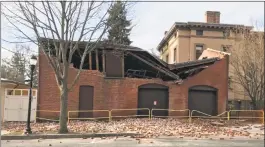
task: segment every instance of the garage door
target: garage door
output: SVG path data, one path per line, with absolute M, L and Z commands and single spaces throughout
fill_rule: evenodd
M 188 108 L 191 110 L 195 110 L 211 115 L 217 115 L 217 91 L 215 88 L 207 86 L 197 86 L 189 89 Z M 196 116 L 205 116 L 202 114 L 194 112 L 193 115 Z
M 4 117 L 4 121 L 27 121 L 28 108 L 29 96 L 29 90 L 27 89 L 7 89 L 5 92 Z M 36 116 L 37 97 L 36 95 L 37 91 L 35 89 L 33 92 L 33 97 L 31 103 L 31 121 L 34 121 Z
M 155 109 L 168 109 L 168 87 L 164 86 L 165 85 L 153 84 L 147 84 L 139 87 L 138 92 L 138 108 L 149 108 L 150 110 Z M 169 112 L 165 111 L 153 111 L 153 115 L 158 116 L 167 116 Z M 139 110 L 138 113 L 138 115 L 148 115 L 148 111 Z

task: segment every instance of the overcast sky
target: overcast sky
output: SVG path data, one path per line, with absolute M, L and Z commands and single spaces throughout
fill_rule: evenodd
M 192 21 L 201 22 L 205 22 L 204 17 L 205 11 L 221 11 L 221 23 L 251 25 L 252 20 L 257 20 L 264 23 L 264 2 L 195 2 L 144 2 L 140 2 L 135 5 L 130 13 L 129 18 L 133 19 L 133 24 L 136 25 L 133 29 L 130 37 L 133 42 L 132 45 L 148 50 L 149 49 L 156 48 L 159 43 L 163 37 L 164 31 L 169 30 L 173 23 L 178 21 L 183 22 Z M 2 41 L 2 46 L 11 50 L 16 45 L 6 43 Z M 6 57 L 12 54 L 2 49 L 2 57 Z M 5 30 L 2 29 L 2 38 L 5 38 Z M 31 46 L 33 50 L 37 50 L 35 46 Z M 2 28 L 5 28 L 5 24 L 2 23 Z

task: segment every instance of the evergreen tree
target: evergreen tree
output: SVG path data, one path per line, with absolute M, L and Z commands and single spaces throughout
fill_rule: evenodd
M 16 73 L 14 79 L 17 81 L 25 83 L 23 82 L 25 82 L 26 64 L 25 66 L 26 60 L 25 55 L 23 55 L 23 54 L 19 52 L 15 52 L 11 59 L 11 62 L 10 62 L 13 67 L 13 69 L 15 72 Z
M 129 45 L 133 42 L 129 39 L 130 32 L 132 28 L 130 27 L 131 25 L 131 21 L 127 19 L 126 14 L 127 16 L 127 11 L 126 2 L 116 1 L 109 11 L 109 17 L 107 23 L 108 27 L 109 25 L 108 36 L 108 41 L 119 44 Z
M 17 45 L 14 51 L 13 49 L 13 54 L 10 59 L 6 58 L 7 59 L 3 59 L 2 68 L 6 71 L 2 71 L 3 75 L 2 77 L 7 79 L 17 81 L 23 83 L 25 82 L 26 72 L 26 64 L 25 66 L 26 61 L 26 57 L 21 51 L 18 47 Z
M 15 49 L 13 50 L 13 54 L 10 59 L 6 58 L 7 59 L 2 59 L 3 62 L 1 66 L 1 70 L 2 78 L 3 78 L 16 81 L 23 83 L 27 83 L 26 81 L 30 79 L 30 75 L 29 60 L 31 56 L 30 55 L 30 48 L 26 46 L 22 46 L 16 45 Z M 36 67 L 33 73 L 33 86 L 37 86 L 38 84 L 38 77 L 37 72 L 38 74 L 37 64 Z

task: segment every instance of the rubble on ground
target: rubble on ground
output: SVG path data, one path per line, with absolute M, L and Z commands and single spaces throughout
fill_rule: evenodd
M 234 120 L 232 121 L 217 120 L 203 119 L 193 119 L 191 123 L 188 122 L 187 119 L 161 119 L 155 118 L 151 120 L 143 118 L 140 119 L 133 118 L 127 119 L 108 122 L 100 121 L 71 121 L 68 125 L 69 131 L 73 133 L 138 133 L 142 135 L 136 137 L 141 138 L 147 138 L 163 136 L 177 136 L 181 138 L 185 137 L 202 138 L 212 138 L 212 136 L 225 136 L 231 138 L 238 136 L 242 136 L 251 138 L 264 137 L 264 125 L 260 125 L 252 127 L 249 125 L 238 122 Z M 42 123 L 31 123 L 31 127 L 33 132 L 38 133 L 56 133 L 59 128 L 59 124 L 54 122 L 44 122 Z M 7 131 L 12 132 L 24 131 L 26 127 L 26 122 L 5 122 L 2 127 L 2 129 Z M 256 128 L 259 132 L 250 132 L 251 128 Z

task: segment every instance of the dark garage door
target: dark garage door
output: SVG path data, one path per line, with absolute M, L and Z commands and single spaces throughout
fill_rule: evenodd
M 164 86 L 165 85 L 151 84 L 147 84 L 139 87 L 138 92 L 138 108 L 149 108 L 150 110 L 155 109 L 168 109 L 168 87 Z M 160 116 L 167 116 L 169 112 L 165 111 L 153 111 L 153 115 Z M 139 110 L 138 113 L 138 115 L 148 115 L 148 111 Z
M 188 102 L 188 106 L 191 111 L 193 110 L 197 110 L 204 113 L 211 115 L 217 115 L 217 90 L 214 88 L 206 86 L 197 86 L 189 89 L 189 95 Z M 198 113 L 194 112 L 193 115 L 194 116 L 205 116 L 205 115 Z
M 94 87 L 90 86 L 86 86 L 88 85 L 84 86 L 80 86 L 79 95 L 79 110 L 93 110 L 93 101 L 94 91 Z M 91 112 L 80 112 L 79 115 L 80 118 L 88 118 L 93 117 L 93 113 Z

